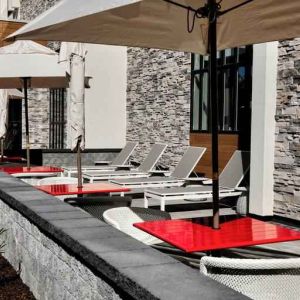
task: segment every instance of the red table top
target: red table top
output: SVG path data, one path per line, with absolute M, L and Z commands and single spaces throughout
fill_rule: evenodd
M 22 157 L 18 156 L 4 156 L 3 159 L 3 161 L 7 162 L 11 162 L 9 161 L 13 162 L 17 161 L 18 162 L 26 162 L 26 159 Z M 1 162 L 1 158 L 0 160 Z
M 54 196 L 70 195 L 79 194 L 85 194 L 108 193 L 117 192 L 115 193 L 127 192 L 131 190 L 120 186 L 107 183 L 86 183 L 85 185 L 84 183 L 82 188 L 78 188 L 77 184 L 60 184 L 44 185 L 36 186 L 37 190 L 38 189 Z
M 300 231 L 293 230 L 277 225 L 247 217 L 232 220 L 221 223 L 219 230 L 214 230 L 206 224 L 205 225 L 186 220 L 175 220 L 157 221 L 138 223 L 134 224 L 134 226 L 172 245 L 186 252 L 192 252 L 214 250 L 236 247 L 242 247 L 263 244 L 280 242 L 296 240 L 300 240 Z
M 24 166 L 25 167 L 19 166 L 21 167 L 7 167 L 3 166 L 5 167 L 0 167 L 0 171 L 3 171 L 10 174 L 25 173 L 58 173 L 63 172 L 63 169 L 55 167 L 49 166 L 36 166 L 28 168 Z

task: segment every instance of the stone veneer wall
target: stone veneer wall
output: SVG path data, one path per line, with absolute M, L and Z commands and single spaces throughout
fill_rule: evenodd
M 164 155 L 160 161 L 167 165 L 175 165 L 185 150 L 185 146 L 189 146 L 190 116 L 190 73 L 191 63 L 190 54 L 152 49 L 128 48 L 128 57 L 127 102 L 127 139 L 137 141 L 141 144 L 135 153 L 135 159 L 139 161 L 146 155 L 149 150 L 150 143 L 159 142 L 167 143 L 169 146 Z
M 42 233 L 36 226 L 31 223 L 19 213 L 8 206 L 4 202 L 0 201 L 0 227 L 7 228 L 6 240 L 5 256 L 15 269 L 20 271 L 20 275 L 23 282 L 29 286 L 36 299 L 78 300 L 89 299 L 99 299 L 116 300 L 121 299 L 117 293 L 104 281 L 92 273 L 92 271 L 66 252 L 57 244 Z
M 294 204 L 300 204 L 300 137 L 300 110 L 299 106 L 300 102 L 300 39 L 284 41 L 279 43 L 278 81 L 277 90 L 276 133 L 275 158 L 274 188 L 275 194 L 275 201 L 274 210 L 275 214 L 300 220 L 300 214 Z
M 29 118 L 30 138 L 31 148 L 36 149 L 43 149 L 48 148 L 49 142 L 49 97 L 50 99 L 49 89 L 32 89 L 28 91 L 29 107 Z M 21 20 L 30 21 L 49 8 L 60 0 L 21 0 L 21 4 L 20 13 Z M 23 133 L 22 144 L 23 148 L 26 146 L 25 141 L 25 127 L 24 110 L 23 106 L 22 121 L 22 128 Z

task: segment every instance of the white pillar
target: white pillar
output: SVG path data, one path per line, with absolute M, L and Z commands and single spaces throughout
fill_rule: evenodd
M 0 19 L 5 20 L 8 18 L 8 0 L 0 0 Z
M 274 181 L 273 177 L 274 167 L 275 137 L 275 124 L 276 100 L 277 92 L 276 88 L 277 84 L 278 45 L 278 42 L 274 42 L 264 44 L 254 45 L 253 52 L 253 77 L 252 100 L 252 114 L 251 137 L 251 164 L 250 187 L 250 198 L 249 209 L 250 213 L 262 216 L 269 216 L 273 215 L 274 192 L 273 193 Z

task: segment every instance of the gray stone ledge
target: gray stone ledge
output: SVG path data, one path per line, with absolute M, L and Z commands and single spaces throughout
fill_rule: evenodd
M 130 237 L 82 211 L 38 190 L 16 178 L 0 172 L 0 199 L 18 212 L 40 229 L 40 231 L 50 238 L 85 265 L 97 276 L 103 278 L 119 292 L 123 291 L 123 299 L 155 299 L 176 300 L 182 299 L 186 300 L 201 299 L 248 299 L 240 294 L 200 274 L 196 271 L 178 262 L 172 258 Z

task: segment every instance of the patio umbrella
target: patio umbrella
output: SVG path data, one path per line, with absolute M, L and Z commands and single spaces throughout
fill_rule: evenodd
M 62 43 L 60 53 L 60 61 L 67 61 L 68 63 L 70 78 L 70 83 L 68 93 L 68 124 L 69 142 L 71 150 L 77 151 L 77 165 L 78 183 L 78 187 L 82 187 L 81 150 L 83 150 L 85 146 L 85 107 L 84 103 L 85 95 L 85 61 L 86 51 L 84 45 L 79 43 Z
M 31 22 L 9 37 L 19 39 L 58 40 L 156 48 L 193 52 L 210 55 L 209 78 L 209 94 L 211 106 L 213 192 L 214 228 L 219 228 L 218 137 L 217 65 L 216 60 L 217 50 L 251 44 L 292 38 L 300 36 L 300 0 L 294 0 L 285 1 L 279 0 L 148 0 L 91 0 L 83 2 L 79 0 L 62 0 L 55 6 Z
M 25 122 L 26 140 L 27 162 L 27 167 L 30 167 L 30 150 L 29 131 L 28 108 L 28 88 L 63 88 L 68 86 L 68 80 L 64 68 L 58 64 L 58 54 L 50 49 L 34 42 L 30 41 L 18 41 L 10 45 L 0 48 L 0 89 L 12 89 L 14 88 L 23 89 L 24 93 L 25 107 Z

